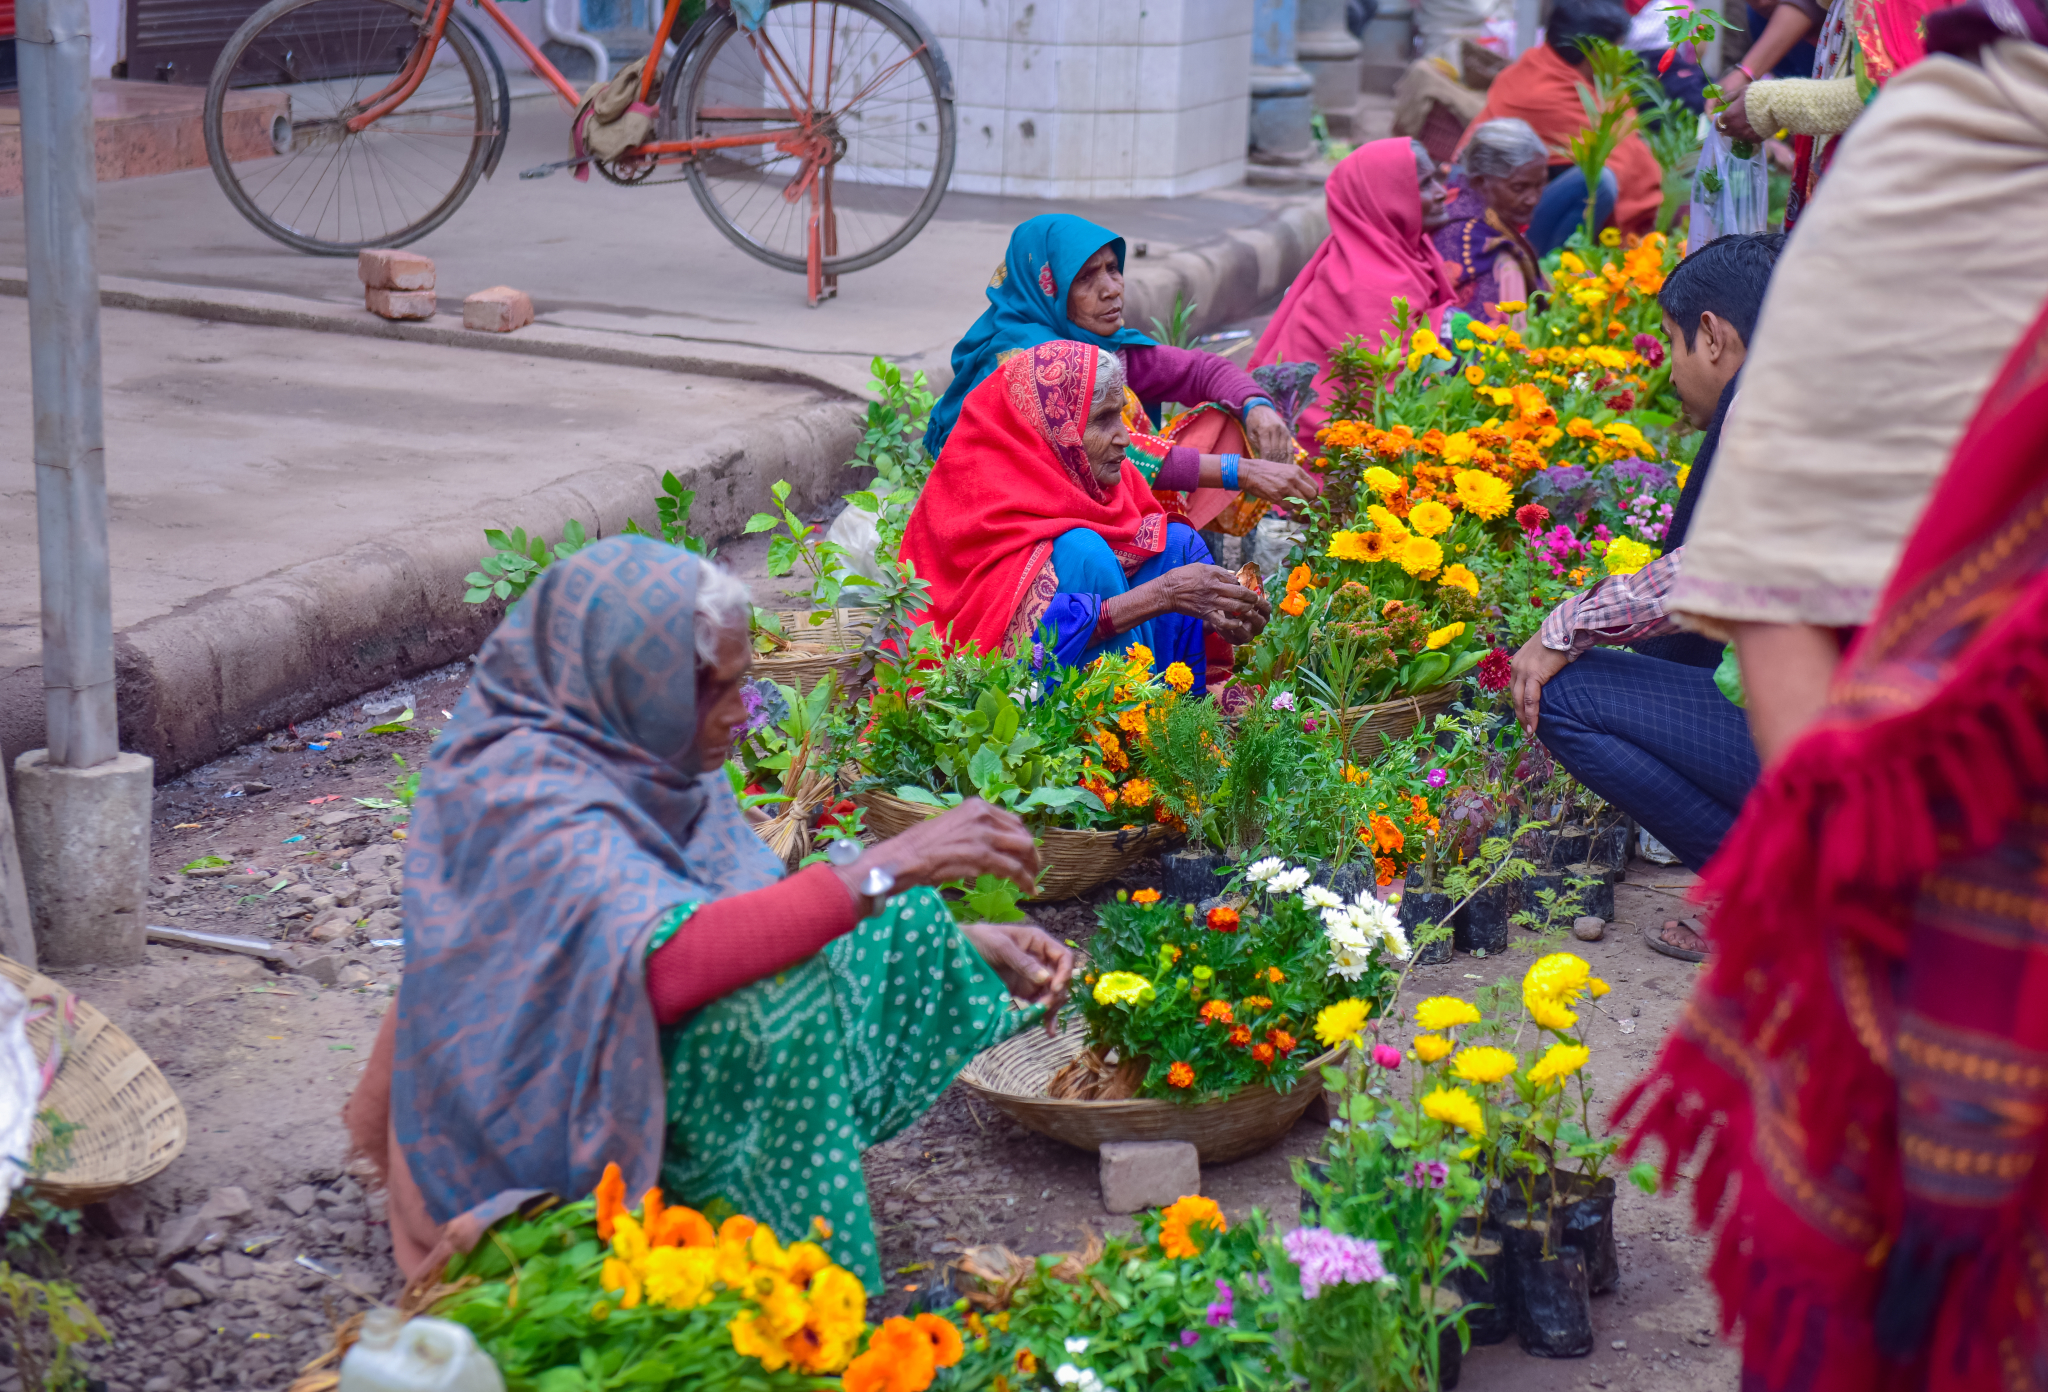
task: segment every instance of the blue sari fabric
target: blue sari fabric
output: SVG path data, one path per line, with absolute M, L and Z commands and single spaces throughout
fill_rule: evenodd
M 1139 643 L 1154 653 L 1153 671 L 1162 672 L 1175 661 L 1186 664 L 1194 674 L 1193 695 L 1206 695 L 1205 635 L 1200 619 L 1176 613 L 1160 615 L 1099 643 L 1095 637 L 1102 601 L 1185 565 L 1214 563 L 1200 534 L 1178 521 L 1168 523 L 1165 551 L 1143 563 L 1129 579 L 1106 541 L 1091 529 L 1075 528 L 1055 539 L 1052 558 L 1058 590 L 1039 625 L 1037 636 L 1053 663 L 1079 668 L 1105 652 L 1122 652 Z
M 1154 339 L 1127 327 L 1108 337 L 1082 330 L 1066 316 L 1070 285 L 1088 259 L 1105 246 L 1113 246 L 1120 271 L 1125 261 L 1125 240 L 1105 228 L 1070 213 L 1031 217 L 1014 229 L 1004 261 L 985 292 L 990 305 L 956 345 L 951 358 L 954 378 L 932 413 L 923 445 L 935 460 L 957 421 L 967 394 L 988 376 L 1010 352 L 1058 340 L 1085 342 L 1106 350 L 1154 346 Z

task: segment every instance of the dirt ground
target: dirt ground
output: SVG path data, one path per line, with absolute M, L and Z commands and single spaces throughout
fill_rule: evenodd
M 468 676 L 461 663 L 362 699 L 166 784 L 157 790 L 152 924 L 281 940 L 310 959 L 306 971 L 283 971 L 248 957 L 152 945 L 142 966 L 57 973 L 60 980 L 103 1009 L 157 1060 L 182 1097 L 191 1131 L 187 1149 L 163 1174 L 96 1210 L 61 1254 L 117 1340 L 88 1354 L 95 1376 L 114 1392 L 280 1387 L 325 1346 L 333 1323 L 398 1288 L 380 1201 L 351 1167 L 338 1115 L 360 1072 L 400 974 L 397 853 L 403 844 L 390 813 L 356 801 L 389 797 L 397 754 L 417 765 Z M 880 1307 L 897 1310 L 943 1261 L 965 1246 L 1000 1241 L 1025 1254 L 1066 1248 L 1117 1223 L 1100 1207 L 1095 1157 L 1028 1132 L 955 1086 L 912 1130 L 869 1153 L 869 1183 L 892 1287 Z M 1708 1253 L 1680 1200 L 1645 1197 L 1624 1183 L 1616 1214 L 1623 1268 L 1619 1292 L 1595 1299 L 1596 1351 L 1589 1359 L 1553 1362 L 1527 1357 L 1512 1342 L 1471 1352 L 1462 1385 L 1466 1389 L 1733 1388 L 1738 1359 L 1712 1335 L 1716 1312 L 1701 1275 Z M 1610 1100 L 1650 1062 L 1698 969 L 1649 952 L 1636 930 L 1675 911 L 1691 875 L 1638 861 L 1617 894 L 1617 919 L 1602 942 L 1573 944 L 1614 987 L 1592 1031 L 1593 1073 Z M 1305 1118 L 1278 1146 L 1256 1157 L 1204 1170 L 1203 1187 L 1235 1221 L 1256 1206 L 1285 1228 L 1299 1213 L 1290 1160 L 1314 1152 L 1321 1123 Z M 1527 967 L 1529 952 L 1418 969 L 1408 995 L 1462 994 Z M 1049 930 L 1084 943 L 1092 920 L 1086 904 L 1039 909 Z M 232 862 L 227 875 L 185 876 L 179 868 L 210 854 Z M 415 729 L 377 736 L 366 727 L 414 709 Z M 1142 863 L 1124 884 L 1147 883 Z

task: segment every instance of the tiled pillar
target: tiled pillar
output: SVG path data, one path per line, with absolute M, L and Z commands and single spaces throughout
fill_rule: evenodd
M 1314 153 L 1311 97 L 1312 79 L 1296 62 L 1297 0 L 1256 0 L 1253 17 L 1250 138 L 1251 159 L 1262 164 L 1300 164 Z
M 939 40 L 954 76 L 960 142 L 951 187 L 967 192 L 1053 198 L 1174 197 L 1243 181 L 1253 0 L 918 0 L 918 10 Z

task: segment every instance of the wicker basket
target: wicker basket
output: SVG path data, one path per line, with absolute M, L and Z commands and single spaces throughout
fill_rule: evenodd
M 1053 828 L 1040 833 L 1040 851 L 1044 866 L 1031 902 L 1078 898 L 1112 879 L 1140 857 L 1164 845 L 1172 833 L 1156 823 L 1134 828 L 1096 831 Z M 855 794 L 854 801 L 866 810 L 865 825 L 884 838 L 902 834 L 941 810 L 909 801 L 877 788 Z
M 1457 697 L 1459 684 L 1452 681 L 1416 695 L 1370 705 L 1346 708 L 1345 719 L 1354 722 L 1349 744 L 1353 757 L 1364 759 L 1376 758 L 1382 750 L 1381 734 L 1397 741 L 1407 738 L 1424 720 L 1448 708 Z
M 11 959 L 0 957 L 0 972 L 32 1000 L 47 996 L 58 1008 L 27 1025 L 27 1037 L 41 1059 L 56 1045 L 67 999 L 73 1016 L 64 1058 L 42 1102 L 43 1108 L 80 1128 L 70 1138 L 71 1167 L 33 1181 L 42 1196 L 67 1207 L 83 1207 L 158 1174 L 182 1152 L 187 1140 L 187 1118 L 173 1089 L 146 1053 L 93 1006 L 52 980 Z M 40 1120 L 35 1133 L 38 1143 L 47 1137 Z
M 851 699 L 855 675 L 860 662 L 859 651 L 871 623 L 864 619 L 849 619 L 849 614 L 861 611 L 833 610 L 825 624 L 814 626 L 810 623 L 811 610 L 777 611 L 786 637 L 807 648 L 823 650 L 810 652 L 779 652 L 755 656 L 751 675 L 795 688 L 802 695 L 807 695 L 829 672 L 837 675 L 840 699 Z
M 1081 1053 L 1086 1043 L 1085 1025 L 1078 1021 L 1051 1039 L 1040 1029 L 1027 1030 L 977 1055 L 959 1075 L 961 1083 L 1027 1129 L 1091 1152 L 1106 1141 L 1179 1140 L 1195 1144 L 1201 1164 L 1224 1163 L 1263 1151 L 1287 1133 L 1322 1089 L 1321 1069 L 1338 1057 L 1333 1050 L 1309 1062 L 1293 1091 L 1282 1095 L 1265 1086 L 1251 1086 L 1218 1101 L 1186 1105 L 1146 1098 L 1111 1101 L 1064 1100 L 1045 1096 L 1045 1089 L 1056 1070 Z

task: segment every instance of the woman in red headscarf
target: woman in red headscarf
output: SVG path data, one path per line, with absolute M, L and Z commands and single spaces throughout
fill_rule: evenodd
M 1125 455 L 1132 441 L 1123 419 L 1125 380 L 1116 356 L 1086 343 L 1059 339 L 1017 351 L 969 394 L 908 522 L 900 555 L 930 587 L 930 605 L 920 619 L 937 625 L 952 646 L 1049 658 L 1060 666 L 1079 666 L 1108 650 L 1144 645 L 1157 672 L 1184 663 L 1196 693 L 1206 692 L 1212 659 L 1227 667 L 1229 649 L 1262 631 L 1270 610 L 1264 598 L 1214 563 L 1198 532 L 1166 515 L 1144 477 Z
M 1454 301 L 1453 288 L 1428 234 L 1445 224 L 1447 190 L 1436 164 L 1419 142 L 1396 138 L 1369 142 L 1345 158 L 1332 171 L 1326 188 L 1330 233 L 1287 292 L 1252 356 L 1255 365 L 1283 362 L 1313 362 L 1320 365 L 1315 384 L 1324 404 L 1330 399 L 1328 376 L 1331 355 L 1346 339 L 1359 334 L 1375 349 L 1393 318 L 1392 300 L 1403 297 L 1409 306 L 1411 325 L 1440 325 L 1443 309 Z M 1307 450 L 1316 451 L 1316 433 L 1328 418 L 1325 404 L 1304 408 L 1298 419 L 1297 439 Z

